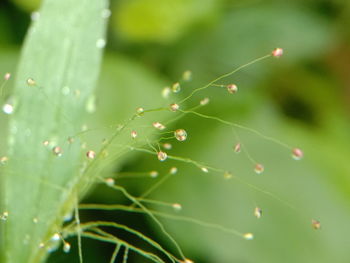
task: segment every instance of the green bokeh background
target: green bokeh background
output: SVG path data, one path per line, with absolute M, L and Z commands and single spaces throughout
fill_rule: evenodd
M 291 159 L 289 151 L 246 130 L 237 130 L 241 140 L 254 158 L 265 165 L 266 171 L 261 175 L 255 175 L 252 164 L 244 154 L 234 154 L 231 147 L 237 142 L 230 128 L 216 122 L 188 115 L 170 128 L 185 128 L 189 135 L 187 142 L 173 144 L 173 148 L 169 153 L 202 161 L 229 170 L 244 180 L 279 197 L 295 208 L 259 192 L 235 180 L 224 180 L 223 176 L 212 173 L 206 174 L 188 164 L 169 161 L 160 164 L 154 157 L 143 154 L 130 154 L 116 165 L 116 171 L 142 171 L 159 170 L 161 175 L 175 164 L 180 171 L 151 195 L 153 199 L 182 203 L 183 209 L 180 214 L 255 234 L 255 239 L 250 241 L 215 230 L 193 224 L 164 220 L 164 224 L 182 247 L 187 257 L 195 262 L 210 263 L 338 262 L 343 263 L 350 262 L 349 250 L 350 246 L 350 168 L 349 164 L 350 154 L 350 2 L 345 0 L 298 0 L 292 1 L 272 0 L 268 1 L 250 0 L 114 0 L 111 4 L 112 14 L 108 31 L 108 41 L 100 82 L 96 92 L 97 110 L 91 120 L 92 127 L 101 127 L 120 122 L 129 116 L 138 106 L 149 107 L 169 104 L 221 74 L 269 52 L 276 47 L 284 47 L 285 55 L 279 60 L 270 59 L 245 69 L 227 80 L 238 84 L 239 92 L 233 96 L 222 89 L 210 89 L 194 97 L 189 107 L 208 95 L 212 101 L 202 112 L 244 125 L 304 150 L 305 158 L 297 163 Z M 36 10 L 39 0 L 2 0 L 0 6 L 0 73 L 14 72 L 20 49 L 32 11 Z M 127 224 L 151 236 L 169 249 L 174 249 L 146 216 L 123 213 L 98 213 L 94 211 L 81 213 L 83 220 L 107 219 Z M 84 262 L 108 262 L 114 247 L 99 242 L 83 239 Z M 178 80 L 185 69 L 193 71 L 193 80 L 183 86 L 182 92 L 168 101 L 161 98 L 161 88 Z M 95 189 L 84 202 L 127 203 L 122 197 L 102 186 Z M 119 183 L 137 196 L 160 179 L 120 179 Z M 49 262 L 78 262 L 74 244 L 69 256 L 58 251 L 50 257 Z M 118 236 L 142 247 L 141 243 L 123 232 L 116 232 Z M 318 232 L 311 228 L 311 218 L 319 219 L 323 227 Z M 252 215 L 256 204 L 263 209 L 263 217 L 258 220 Z M 148 262 L 131 252 L 128 262 Z M 0 114 L 1 127 L 5 127 L 7 116 Z M 154 208 L 172 213 L 172 209 Z M 6 94 L 10 93 L 11 85 L 7 85 Z M 1 141 L 1 154 L 6 144 Z

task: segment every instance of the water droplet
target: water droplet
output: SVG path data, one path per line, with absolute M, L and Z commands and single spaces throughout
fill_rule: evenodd
M 261 218 L 262 214 L 262 209 L 258 207 L 255 207 L 254 212 L 254 216 L 258 218 L 258 219 Z
M 108 186 L 114 186 L 115 182 L 116 181 L 112 178 L 106 178 L 105 181 Z
M 227 85 L 227 89 L 229 93 L 233 94 L 237 92 L 238 91 L 238 87 L 234 84 L 229 84 L 231 85 Z
M 58 146 L 55 146 L 52 150 L 55 155 L 59 157 L 62 156 L 63 152 L 62 148 Z
M 254 235 L 251 233 L 246 233 L 242 235 L 244 236 L 243 237 L 247 240 L 253 240 L 254 239 Z
M 176 112 L 180 107 L 178 104 L 174 103 L 169 106 L 171 111 Z
M 232 174 L 229 172 L 227 170 L 224 174 L 224 179 L 231 179 L 232 178 Z
M 200 101 L 200 105 L 205 106 L 203 105 L 207 105 L 210 101 L 210 99 L 206 97 L 207 98 L 205 98 Z
M 154 178 L 158 177 L 159 173 L 156 171 L 152 171 L 148 174 L 150 174 L 150 177 Z
M 166 160 L 168 156 L 167 157 L 167 153 L 160 151 L 159 151 L 157 155 L 158 159 L 161 161 L 165 161 Z
M 101 13 L 101 17 L 105 19 L 109 18 L 111 15 L 111 10 L 109 9 L 103 9 Z
M 66 242 L 64 242 L 63 249 L 63 250 L 65 253 L 69 253 L 71 248 L 71 247 L 70 243 Z
M 31 78 L 28 78 L 27 81 L 26 81 L 29 86 L 35 86 L 36 84 L 35 80 Z
M 1 220 L 6 221 L 8 218 L 9 214 L 6 210 L 5 213 L 4 211 L 0 217 Z
M 208 168 L 204 167 L 201 167 L 201 169 L 203 172 L 208 173 L 209 172 Z
M 292 148 L 292 155 L 293 159 L 298 160 L 302 159 L 304 154 L 303 155 L 303 151 L 302 150 L 298 148 L 294 148 L 293 150 Z
M 33 223 L 37 224 L 39 222 L 38 218 L 34 217 L 33 219 Z
M 168 150 L 172 149 L 172 145 L 169 143 L 165 143 L 161 146 L 163 146 L 163 148 Z
M 177 203 L 173 203 L 175 204 L 172 204 L 173 209 L 176 211 L 180 211 L 182 208 L 181 204 Z
M 65 214 L 64 218 L 63 216 L 63 221 L 66 222 L 71 221 L 73 218 L 73 213 L 71 212 L 67 212 L 69 213 Z
M 242 144 L 238 143 L 234 146 L 234 152 L 236 153 L 240 153 L 241 151 L 241 145 Z
M 40 17 L 40 13 L 37 11 L 35 11 L 31 13 L 31 20 L 34 21 L 38 21 Z
M 315 230 L 319 230 L 321 228 L 321 224 L 320 221 L 313 219 L 312 218 L 311 224 L 312 222 L 312 226 Z
M 278 58 L 282 56 L 283 54 L 283 49 L 281 48 L 276 48 L 272 51 L 271 55 L 272 53 L 272 56 Z
M 11 73 L 6 73 L 4 76 L 4 80 L 7 81 L 10 79 L 11 75 Z
M 9 97 L 6 101 L 2 108 L 2 109 L 4 113 L 10 115 L 14 113 L 15 109 L 15 99 L 14 101 L 13 97 Z
M 157 128 L 155 129 L 164 130 L 166 127 L 164 125 L 159 122 L 155 122 L 151 125 L 153 125 L 153 127 Z
M 177 82 L 173 84 L 172 88 L 172 92 L 174 93 L 178 93 L 182 90 L 181 89 L 180 83 Z
M 178 170 L 177 167 L 172 167 L 169 172 L 171 174 L 176 174 Z
M 52 241 L 59 241 L 60 239 L 61 238 L 59 233 L 55 233 L 51 238 Z
M 45 246 L 45 244 L 41 242 L 40 244 L 39 242 L 39 248 L 44 248 Z
M 162 97 L 166 99 L 168 99 L 171 93 L 171 91 L 170 87 L 165 87 L 162 91 Z
M 84 132 L 88 130 L 88 128 L 87 124 L 83 124 L 81 128 L 81 131 Z
M 174 132 L 175 138 L 179 141 L 185 141 L 187 138 L 187 132 L 183 129 L 178 129 Z
M 72 137 L 68 137 L 67 142 L 68 140 L 69 145 L 70 144 L 74 143 L 74 138 Z
M 97 40 L 96 43 L 96 47 L 101 49 L 105 47 L 106 45 L 106 40 L 102 38 L 101 38 Z
M 192 78 L 192 72 L 189 70 L 188 70 L 184 72 L 182 76 L 182 79 L 185 81 L 190 81 Z
M 61 91 L 64 96 L 66 96 L 70 94 L 70 88 L 68 86 L 64 86 Z
M 257 174 L 260 174 L 264 172 L 264 166 L 263 165 L 258 163 L 258 164 L 255 165 L 254 170 Z
M 94 151 L 90 150 L 86 153 L 87 158 L 90 159 L 94 159 L 96 157 L 96 153 Z
M 46 140 L 41 143 L 45 146 L 48 146 L 50 142 L 47 140 Z
M 138 115 L 142 115 L 144 112 L 144 108 L 140 107 L 136 109 L 136 111 Z
M 8 162 L 9 158 L 6 156 L 4 156 L 0 158 L 0 165 L 4 165 Z
M 134 140 L 136 138 L 138 134 L 137 133 L 134 129 L 132 132 L 131 130 L 131 136 Z
M 93 95 L 92 95 L 87 99 L 86 103 L 85 108 L 88 113 L 94 113 L 96 110 L 96 97 Z

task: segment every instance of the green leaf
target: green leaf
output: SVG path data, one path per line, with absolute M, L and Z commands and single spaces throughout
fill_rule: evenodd
M 81 181 L 79 171 L 82 160 L 81 146 L 78 140 L 69 145 L 66 138 L 80 131 L 86 114 L 85 106 L 94 89 L 99 71 L 102 52 L 105 42 L 105 30 L 108 14 L 106 0 L 93 1 L 85 0 L 76 1 L 66 0 L 45 0 L 40 10 L 40 17 L 30 27 L 21 56 L 12 100 L 16 103 L 14 112 L 10 117 L 10 127 L 8 139 L 8 161 L 2 170 L 1 181 L 2 202 L 0 211 L 9 213 L 6 221 L 1 222 L 1 262 L 42 262 L 50 246 L 50 237 L 58 231 L 64 216 L 72 207 L 75 201 L 77 184 Z M 58 146 L 64 151 L 60 157 L 52 152 L 52 148 Z M 45 140 L 50 141 L 48 146 L 42 145 Z M 43 243 L 44 247 L 39 249 L 39 243 Z M 34 81 L 28 82 L 29 77 Z

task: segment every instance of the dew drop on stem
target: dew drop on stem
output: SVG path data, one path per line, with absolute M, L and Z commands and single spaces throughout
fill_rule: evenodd
M 95 159 L 96 155 L 96 153 L 94 151 L 90 150 L 86 152 L 86 157 L 91 160 L 94 159 Z
M 166 160 L 168 156 L 167 157 L 167 153 L 160 151 L 157 153 L 158 160 L 161 161 L 165 161 Z
M 71 248 L 71 247 L 70 243 L 66 242 L 64 242 L 63 248 L 63 252 L 68 253 L 70 252 Z
M 294 148 L 293 150 L 292 148 L 292 156 L 294 160 L 300 160 L 302 159 L 304 155 L 302 150 L 298 148 Z
M 54 154 L 58 157 L 61 157 L 63 155 L 63 151 L 61 147 L 57 146 L 55 146 L 52 150 Z
M 187 132 L 183 129 L 177 129 L 174 133 L 175 138 L 179 141 L 185 141 L 187 138 Z
M 180 83 L 177 82 L 173 84 L 171 89 L 173 93 L 178 93 L 182 90 L 181 89 Z
M 255 173 L 260 174 L 262 174 L 264 171 L 264 166 L 261 164 L 257 163 L 254 168 Z
M 260 217 L 261 219 L 262 213 L 262 209 L 259 207 L 255 207 L 254 212 L 254 216 L 259 219 Z
M 251 233 L 246 233 L 242 235 L 244 236 L 243 237 L 247 240 L 253 240 L 254 239 L 254 235 Z

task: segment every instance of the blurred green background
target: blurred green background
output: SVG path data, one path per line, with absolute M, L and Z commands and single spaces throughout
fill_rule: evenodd
M 202 98 L 209 97 L 211 102 L 202 112 L 244 125 L 304 150 L 305 158 L 298 162 L 291 159 L 289 151 L 245 130 L 236 130 L 251 155 L 265 166 L 265 173 L 256 176 L 246 155 L 233 153 L 232 147 L 237 141 L 229 127 L 193 116 L 188 116 L 173 124 L 173 128 L 185 128 L 188 132 L 188 141 L 175 144 L 169 153 L 202 161 L 229 170 L 244 180 L 274 194 L 292 205 L 295 209 L 235 180 L 225 180 L 222 176 L 212 173 L 206 174 L 188 164 L 169 161 L 160 164 L 154 157 L 143 154 L 131 154 L 121 163 L 116 164 L 116 171 L 160 171 L 160 179 L 174 164 L 180 171 L 152 194 L 152 198 L 173 203 L 182 203 L 183 209 L 179 214 L 215 223 L 244 232 L 253 232 L 255 236 L 253 242 L 199 225 L 166 220 L 162 221 L 184 250 L 187 257 L 199 263 L 336 262 L 343 263 L 350 262 L 350 164 L 350 0 L 297 0 L 293 1 L 271 0 L 267 1 L 251 0 L 114 0 L 111 4 L 112 13 L 108 33 L 108 40 L 100 83 L 96 91 L 97 110 L 92 119 L 92 126 L 101 127 L 120 122 L 132 114 L 136 107 L 155 107 L 173 102 L 216 77 L 269 52 L 276 47 L 284 47 L 285 55 L 280 59 L 270 59 L 254 65 L 227 79 L 224 83 L 235 82 L 240 89 L 236 95 L 230 95 L 223 89 L 210 89 L 196 96 L 187 106 L 195 105 Z M 0 0 L 0 73 L 14 72 L 21 45 L 31 19 L 41 0 Z M 83 211 L 82 220 L 112 220 L 129 225 L 152 237 L 169 249 L 174 250 L 148 217 L 124 212 L 89 212 Z M 108 262 L 113 250 L 113 245 L 83 239 L 84 262 Z M 130 204 L 119 195 L 102 186 L 95 189 L 83 202 Z M 179 79 L 185 70 L 193 71 L 193 80 L 184 85 L 180 94 L 167 101 L 161 98 L 161 90 Z M 155 183 L 159 178 L 119 179 L 118 182 L 137 196 Z M 49 262 L 78 262 L 75 245 L 69 255 L 57 251 L 49 258 Z M 142 248 L 142 243 L 123 232 L 116 232 L 117 235 Z M 256 204 L 263 209 L 263 218 L 257 219 L 252 215 Z M 321 221 L 322 227 L 316 232 L 311 226 L 311 217 Z M 131 252 L 128 262 L 149 262 Z M 3 127 L 7 117 L 1 114 L 0 120 Z M 171 209 L 153 207 L 172 213 Z M 10 87 L 6 87 L 6 93 L 10 93 Z

